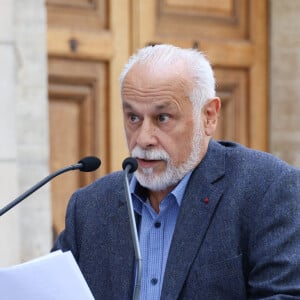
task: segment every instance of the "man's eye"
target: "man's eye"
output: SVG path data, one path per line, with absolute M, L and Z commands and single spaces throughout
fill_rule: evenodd
M 129 121 L 130 119 L 131 123 L 135 123 L 139 121 L 139 120 L 138 116 L 134 115 L 130 115 L 129 117 Z
M 165 114 L 160 114 L 158 117 L 158 121 L 161 122 L 166 122 L 170 119 L 169 115 Z

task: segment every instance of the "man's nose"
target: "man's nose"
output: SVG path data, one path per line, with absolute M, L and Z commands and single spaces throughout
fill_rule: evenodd
M 147 148 L 152 147 L 157 145 L 157 139 L 156 135 L 157 131 L 154 125 L 148 120 L 144 120 L 141 126 L 140 127 L 137 139 L 137 144 L 143 148 Z

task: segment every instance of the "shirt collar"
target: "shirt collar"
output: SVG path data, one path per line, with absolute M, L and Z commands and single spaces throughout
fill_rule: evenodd
M 191 175 L 193 171 L 190 171 L 184 176 L 176 186 L 170 193 L 174 196 L 179 206 L 181 205 L 184 194 Z M 148 195 L 148 190 L 139 184 L 134 174 L 130 183 L 130 192 L 135 196 L 144 201 L 147 199 Z

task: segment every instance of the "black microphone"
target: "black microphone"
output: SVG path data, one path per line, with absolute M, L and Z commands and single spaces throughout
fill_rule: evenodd
M 128 169 L 127 170 L 128 173 L 132 173 L 137 170 L 138 166 L 138 163 L 136 159 L 132 157 L 129 157 L 127 158 L 123 161 L 122 166 L 123 170 L 124 170 Z
M 80 165 L 79 170 L 85 172 L 91 172 L 96 170 L 100 167 L 101 163 L 101 160 L 98 158 L 94 156 L 87 156 L 89 157 L 85 157 L 80 160 L 79 160 L 78 164 L 74 165 Z
M 132 173 L 138 169 L 138 163 L 136 159 L 131 157 L 127 157 L 123 162 L 122 165 L 124 172 L 124 183 L 125 193 L 127 204 L 129 216 L 131 230 L 131 234 L 135 253 L 136 265 L 136 273 L 135 284 L 133 294 L 133 300 L 139 300 L 140 298 L 141 283 L 142 271 L 142 261 L 140 249 L 136 223 L 133 206 L 132 201 L 128 178 L 128 173 Z
M 55 177 L 59 175 L 68 171 L 75 170 L 79 169 L 80 171 L 87 172 L 96 171 L 94 170 L 98 169 L 101 164 L 101 160 L 98 158 L 93 156 L 89 156 L 89 157 L 82 158 L 77 164 L 71 165 L 58 170 L 55 172 L 49 175 L 22 194 L 14 200 L 0 210 L 0 216 L 1 216 L 12 208 L 44 185 Z

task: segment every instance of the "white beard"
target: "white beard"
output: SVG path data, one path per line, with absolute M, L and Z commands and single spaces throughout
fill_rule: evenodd
M 138 181 L 141 185 L 153 191 L 161 191 L 167 189 L 167 188 L 177 184 L 186 174 L 194 169 L 200 160 L 201 154 L 203 150 L 203 133 L 199 125 L 194 127 L 195 130 L 192 141 L 192 149 L 189 157 L 186 162 L 177 167 L 173 165 L 168 154 L 165 150 L 161 149 L 153 149 L 147 150 L 143 149 L 139 146 L 137 146 L 133 149 L 131 154 L 133 157 L 137 157 L 141 159 L 156 160 L 164 160 L 167 166 L 165 171 L 158 175 L 155 175 L 153 168 L 143 168 L 139 167 L 135 174 Z

